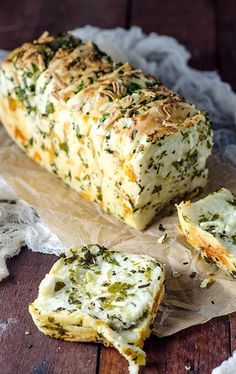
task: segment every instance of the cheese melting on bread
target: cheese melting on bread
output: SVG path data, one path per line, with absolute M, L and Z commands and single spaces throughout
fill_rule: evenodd
M 70 341 L 83 342 L 100 341 L 107 345 L 113 346 L 129 361 L 130 373 L 137 373 L 139 365 L 145 365 L 145 354 L 142 348 L 144 341 L 150 334 L 150 326 L 153 321 L 159 305 L 164 295 L 164 275 L 163 268 L 157 260 L 148 256 L 109 251 L 105 248 L 98 245 L 91 245 L 80 248 L 70 248 L 55 264 L 40 284 L 38 298 L 29 306 L 29 310 L 36 325 L 43 333 L 52 337 Z
M 10 53 L 2 65 L 0 71 L 0 119 L 10 135 L 27 155 L 78 191 L 83 198 L 96 203 L 106 212 L 142 231 L 159 211 L 172 200 L 205 185 L 207 177 L 206 161 L 211 152 L 212 144 L 212 132 L 209 120 L 205 112 L 198 110 L 195 106 L 168 89 L 152 76 L 145 76 L 140 69 L 135 69 L 127 63 L 115 63 L 92 43 L 83 43 L 68 33 L 55 37 L 44 33 L 42 37 L 32 43 L 27 43 Z
M 236 277 L 236 196 L 227 189 L 223 188 L 215 192 L 196 202 L 192 203 L 189 201 L 183 202 L 177 206 L 178 213 L 181 227 L 186 239 L 193 247 L 197 249 L 206 261 L 214 263 L 225 271 Z

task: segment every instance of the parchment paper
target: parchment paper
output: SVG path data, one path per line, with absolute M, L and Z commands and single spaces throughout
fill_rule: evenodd
M 155 321 L 153 332 L 160 337 L 172 334 L 190 326 L 205 322 L 211 318 L 236 311 L 236 281 L 211 265 L 206 264 L 189 245 L 183 239 L 178 233 L 176 226 L 178 222 L 177 215 L 173 205 L 164 212 L 168 216 L 158 218 L 146 231 L 140 232 L 104 213 L 92 203 L 87 202 L 75 191 L 32 161 L 12 142 L 0 124 L 0 173 L 15 191 L 18 196 L 34 206 L 37 210 L 44 222 L 61 240 L 66 246 L 97 243 L 114 250 L 138 253 L 144 253 L 158 258 L 162 263 L 166 264 L 166 292 L 165 299 Z M 210 172 L 208 185 L 204 193 L 223 186 L 236 192 L 236 170 L 220 163 L 216 157 L 212 157 L 209 163 Z M 168 236 L 167 241 L 163 244 L 158 243 L 158 238 L 164 234 L 158 230 L 160 222 L 164 227 Z M 202 280 L 209 277 L 215 281 L 209 288 L 201 289 L 200 284 Z M 171 275 L 173 271 L 182 273 L 177 279 Z M 193 279 L 189 276 L 194 272 L 198 273 Z M 174 211 L 174 215 L 168 215 Z

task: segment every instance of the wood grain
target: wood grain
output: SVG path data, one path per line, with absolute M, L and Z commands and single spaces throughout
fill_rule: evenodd
M 230 346 L 231 354 L 235 349 L 236 351 L 236 313 L 232 313 L 229 317 L 230 336 Z
M 118 26 L 125 27 L 126 7 L 126 0 L 112 0 L 112 6 L 110 0 L 101 0 L 97 1 L 91 0 L 63 0 L 57 1 L 39 0 L 35 1 L 27 0 L 4 0 L 0 2 L 0 48 L 11 49 L 19 45 L 23 42 L 32 40 L 39 36 L 43 31 L 47 30 L 52 33 L 57 33 L 90 24 L 105 28 L 109 28 Z
M 235 46 L 236 44 L 236 4 L 235 0 L 228 0 L 226 1 L 222 0 L 218 0 L 218 13 L 217 34 L 218 46 L 217 44 L 218 62 L 218 69 L 222 78 L 226 81 L 230 82 L 235 91 L 236 89 L 236 50 Z
M 140 26 L 148 33 L 154 31 L 160 34 L 169 35 L 174 37 L 186 46 L 186 48 L 192 53 L 191 65 L 200 69 L 212 69 L 216 67 L 216 8 L 213 0 L 199 0 L 192 2 L 188 0 L 182 0 L 174 1 L 168 0 L 164 1 L 160 0 L 148 0 L 150 1 L 133 0 L 132 25 Z
M 55 261 L 57 257 L 36 253 L 32 253 L 24 249 L 19 256 L 9 261 L 9 267 L 11 276 L 1 282 L 0 289 L 0 344 L 1 348 L 0 355 L 0 373 L 5 374 L 64 374 L 68 373 L 73 374 L 96 374 L 98 345 L 96 344 L 87 344 L 71 343 L 58 340 L 47 337 L 38 331 L 36 327 L 33 323 L 28 311 L 28 304 L 36 298 L 39 284 L 52 265 Z

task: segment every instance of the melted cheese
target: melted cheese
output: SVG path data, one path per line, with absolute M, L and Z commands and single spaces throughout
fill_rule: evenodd
M 208 196 L 194 203 L 184 202 L 177 206 L 180 221 L 183 232 L 188 240 L 196 247 L 200 250 L 202 255 L 206 260 L 209 259 L 234 276 L 236 276 L 236 197 L 228 190 L 223 188 L 218 191 L 208 195 Z
M 115 347 L 130 361 L 130 372 L 134 373 L 138 372 L 138 366 L 145 364 L 145 353 L 141 350 L 144 340 L 150 333 L 150 327 L 159 304 L 163 296 L 164 288 L 163 289 L 164 276 L 162 267 L 157 260 L 145 255 L 137 255 L 108 251 L 103 247 L 95 245 L 85 247 L 69 249 L 65 255 L 57 261 L 40 285 L 38 298 L 30 306 L 30 312 L 38 328 L 46 334 L 67 340 L 78 341 L 93 341 L 100 340 Z

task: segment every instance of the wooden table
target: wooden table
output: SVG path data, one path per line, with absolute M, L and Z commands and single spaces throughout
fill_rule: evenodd
M 33 39 L 46 29 L 54 33 L 88 24 L 109 28 L 119 26 L 128 28 L 132 25 L 139 25 L 147 32 L 155 31 L 162 34 L 172 35 L 185 44 L 192 54 L 191 65 L 200 69 L 217 69 L 223 78 L 236 88 L 236 21 L 236 0 L 197 0 L 193 2 L 186 0 L 146 0 L 111 0 L 96 0 L 36 0 L 2 0 L 0 4 L 0 48 L 11 49 L 24 41 Z M 127 362 L 113 349 L 104 347 L 98 344 L 85 344 L 71 343 L 50 339 L 37 331 L 27 310 L 28 305 L 36 296 L 39 283 L 56 259 L 52 256 L 34 253 L 24 250 L 19 256 L 9 261 L 9 268 L 12 275 L 0 284 L 0 374 L 7 374 L 114 374 L 127 374 Z M 141 373 L 150 374 L 207 374 L 231 354 L 236 347 L 236 314 L 212 320 L 206 324 L 191 328 L 169 337 L 160 339 L 153 336 L 146 342 L 147 364 Z

